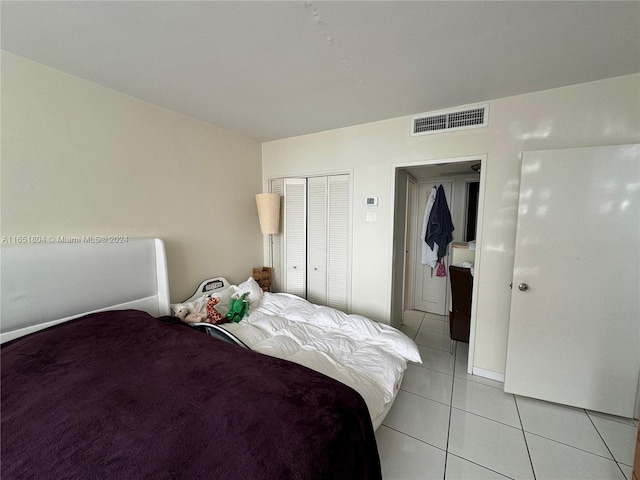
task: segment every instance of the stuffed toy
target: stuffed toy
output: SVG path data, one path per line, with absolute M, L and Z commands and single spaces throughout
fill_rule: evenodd
M 246 292 L 239 297 L 232 300 L 229 312 L 226 314 L 225 318 L 233 322 L 240 322 L 244 316 L 248 315 L 249 307 L 249 302 L 247 297 L 250 293 Z
M 207 301 L 206 308 L 206 314 L 207 318 L 206 322 L 214 324 L 223 323 L 225 319 L 224 318 L 221 313 L 217 311 L 215 307 L 220 301 L 220 299 L 216 297 L 209 297 Z
M 192 323 L 207 322 L 207 314 L 203 313 L 196 313 L 187 308 L 183 308 L 175 315 L 181 320 L 186 323 Z

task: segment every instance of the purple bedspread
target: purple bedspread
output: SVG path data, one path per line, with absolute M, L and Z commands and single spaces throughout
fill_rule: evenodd
M 142 312 L 131 310 L 93 314 L 7 343 L 1 347 L 1 479 L 223 479 L 381 479 L 379 458 L 372 425 L 363 398 L 349 387 L 302 366 L 227 344 L 167 318 L 158 320 Z

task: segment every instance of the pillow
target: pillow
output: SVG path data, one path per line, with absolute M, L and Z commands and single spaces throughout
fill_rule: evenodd
M 248 280 L 238 285 L 237 288 L 238 295 L 240 296 L 244 293 L 248 293 L 248 299 L 251 305 L 252 304 L 261 300 L 263 296 L 263 290 L 255 280 L 253 277 L 249 277 Z

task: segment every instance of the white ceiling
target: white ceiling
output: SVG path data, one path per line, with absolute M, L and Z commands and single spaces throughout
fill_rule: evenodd
M 371 1 L 332 2 L 266 1 L 189 2 L 1 1 L 1 48 L 10 52 L 261 141 L 267 141 L 483 101 L 540 90 L 640 72 L 640 1 L 501 2 Z

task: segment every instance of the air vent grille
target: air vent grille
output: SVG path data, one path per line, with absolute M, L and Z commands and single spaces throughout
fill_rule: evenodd
M 488 104 L 484 104 L 443 111 L 433 112 L 412 116 L 412 126 L 411 135 L 421 135 L 457 130 L 482 127 L 486 126 L 488 122 Z
M 436 116 L 425 117 L 416 119 L 414 123 L 414 131 L 417 133 L 434 131 L 446 129 L 447 127 L 447 115 L 434 115 Z

